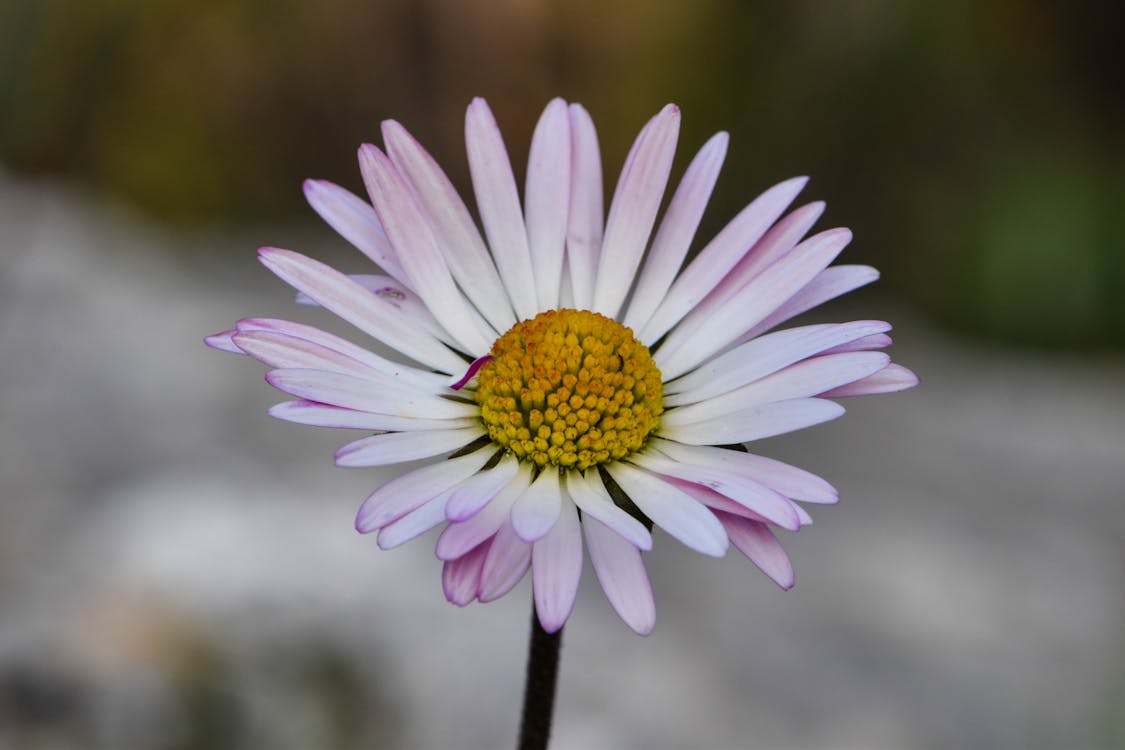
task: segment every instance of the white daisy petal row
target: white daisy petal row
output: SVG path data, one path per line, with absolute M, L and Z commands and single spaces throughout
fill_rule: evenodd
M 804 237 L 825 210 L 821 201 L 784 213 L 809 180 L 800 176 L 772 186 L 738 213 L 684 266 L 728 149 L 728 134 L 713 135 L 690 162 L 657 225 L 679 135 L 680 111 L 670 104 L 644 125 L 626 158 L 606 216 L 600 151 L 595 127 L 585 108 L 555 98 L 543 112 L 532 138 L 522 201 L 501 132 L 486 102 L 477 98 L 466 111 L 465 135 L 471 178 L 484 236 L 444 171 L 400 123 L 386 120 L 382 127 L 384 149 L 365 144 L 358 155 L 371 204 L 328 181 L 306 181 L 307 201 L 332 227 L 388 273 L 347 276 L 298 253 L 265 247 L 262 263 L 298 291 L 298 302 L 323 306 L 421 366 L 392 362 L 323 330 L 284 321 L 250 318 L 206 341 L 216 349 L 249 355 L 271 367 L 267 381 L 298 399 L 273 406 L 271 415 L 297 423 L 376 431 L 337 450 L 340 466 L 376 466 L 453 455 L 388 482 L 366 498 L 355 523 L 387 550 L 444 524 L 436 544 L 446 598 L 459 605 L 502 597 L 530 571 L 539 622 L 550 632 L 562 627 L 575 605 L 584 539 L 597 577 L 614 610 L 639 634 L 652 631 L 656 609 L 641 554 L 654 544 L 650 528 L 613 501 L 622 490 L 650 522 L 703 555 L 722 556 L 731 543 L 783 589 L 793 586 L 793 569 L 771 528 L 796 530 L 813 522 L 799 502 L 835 503 L 838 493 L 820 477 L 770 458 L 717 446 L 755 441 L 839 417 L 844 407 L 828 399 L 897 391 L 918 384 L 917 376 L 879 351 L 892 343 L 882 320 L 813 325 L 768 333 L 794 316 L 878 278 L 877 270 L 864 266 L 829 266 L 852 238 L 845 228 Z M 538 473 L 493 446 L 472 448 L 486 433 L 472 399 L 449 398 L 448 383 L 465 376 L 469 360 L 487 354 L 497 336 L 542 311 L 571 306 L 617 318 L 651 348 L 665 381 L 662 423 L 641 452 L 598 470 Z

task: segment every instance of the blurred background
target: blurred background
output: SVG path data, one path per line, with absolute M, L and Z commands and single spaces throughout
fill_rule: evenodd
M 201 338 L 249 315 L 290 317 L 332 328 L 328 314 L 292 307 L 292 295 L 255 261 L 257 245 L 293 247 L 354 273 L 369 266 L 303 204 L 302 179 L 328 178 L 363 194 L 354 152 L 389 117 L 404 123 L 466 191 L 463 109 L 478 94 L 491 102 L 520 175 L 539 111 L 553 95 L 584 103 L 599 128 L 608 193 L 636 130 L 668 100 L 684 111 L 675 178 L 714 130 L 731 132 L 730 154 L 699 237 L 709 237 L 763 188 L 798 173 L 813 177 L 803 197 L 829 202 L 820 226 L 850 225 L 858 237 L 843 258 L 881 269 L 882 281 L 818 312 L 816 320 L 882 318 L 896 322 L 895 358 L 922 374 L 918 390 L 850 404 L 846 419 L 762 444 L 759 450 L 819 472 L 841 489 L 842 505 L 816 510 L 816 525 L 784 540 L 797 568 L 798 587 L 782 593 L 735 552 L 720 562 L 697 557 L 663 536 L 648 557 L 660 617 L 654 635 L 639 639 L 615 618 L 588 569 L 564 647 L 554 748 L 1125 748 L 1125 506 L 1125 99 L 1121 95 L 1121 4 L 1025 2 L 591 2 L 408 0 L 192 0 L 0 0 L 0 748 L 493 748 L 515 741 L 530 592 L 528 581 L 501 602 L 458 610 L 442 601 L 439 566 L 425 540 L 386 554 L 351 530 L 355 507 L 388 473 L 332 467 L 331 451 L 350 437 L 271 421 L 264 411 L 278 399 L 252 364 L 204 349 Z

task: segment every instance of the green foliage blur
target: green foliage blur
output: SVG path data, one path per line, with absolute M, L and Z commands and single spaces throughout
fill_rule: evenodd
M 960 331 L 1013 343 L 1070 348 L 1120 348 L 1125 345 L 1125 102 L 1120 93 L 1120 5 L 1015 2 L 856 0 L 833 2 L 658 1 L 426 0 L 7 0 L 0 4 L 0 163 L 18 175 L 62 175 L 125 198 L 161 220 L 182 225 L 304 218 L 301 179 L 322 176 L 363 192 L 353 157 L 358 143 L 378 140 L 381 119 L 398 118 L 427 145 L 461 187 L 468 185 L 462 141 L 463 108 L 475 94 L 490 99 L 520 170 L 532 127 L 545 101 L 557 95 L 586 104 L 600 129 L 607 179 L 612 180 L 638 127 L 666 101 L 684 108 L 680 166 L 714 129 L 732 132 L 731 153 L 703 231 L 713 232 L 748 200 L 775 181 L 804 172 L 814 177 L 806 196 L 828 200 L 827 223 L 852 226 L 858 238 L 848 260 L 875 264 L 885 273 L 881 288 Z

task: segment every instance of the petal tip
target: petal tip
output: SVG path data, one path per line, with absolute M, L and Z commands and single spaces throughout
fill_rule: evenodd
M 234 330 L 228 330 L 204 337 L 203 342 L 206 346 L 216 350 L 231 353 L 240 354 L 244 353 L 233 340 L 233 335 L 238 331 Z

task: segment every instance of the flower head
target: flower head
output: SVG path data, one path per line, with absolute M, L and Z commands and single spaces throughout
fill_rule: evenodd
M 680 112 L 670 104 L 644 126 L 625 162 L 604 220 L 600 155 L 593 123 L 583 107 L 554 99 L 546 108 L 533 137 L 522 204 L 501 134 L 485 101 L 477 99 L 468 107 L 465 140 L 484 237 L 444 172 L 399 123 L 383 123 L 384 150 L 365 144 L 358 153 L 369 202 L 327 181 L 307 181 L 304 190 L 315 211 L 386 273 L 349 276 L 293 251 L 264 247 L 261 262 L 299 292 L 299 301 L 324 307 L 402 355 L 391 360 L 322 330 L 290 321 L 252 318 L 206 340 L 212 347 L 257 358 L 271 368 L 266 380 L 295 399 L 274 406 L 271 415 L 293 422 L 374 433 L 344 445 L 335 456 L 340 466 L 374 466 L 433 459 L 374 490 L 359 509 L 355 527 L 389 549 L 442 525 L 436 546 L 446 597 L 457 605 L 495 600 L 513 588 L 530 568 L 538 617 L 548 632 L 562 627 L 575 603 L 585 546 L 606 596 L 627 624 L 642 635 L 653 628 L 656 612 L 641 552 L 651 549 L 653 525 L 704 555 L 721 556 L 732 543 L 784 589 L 792 586 L 794 572 L 773 530 L 796 530 L 812 521 L 800 503 L 836 503 L 837 493 L 827 482 L 801 469 L 750 452 L 744 444 L 834 419 L 845 411 L 835 398 L 901 390 L 917 383 L 916 377 L 880 351 L 890 343 L 888 323 L 867 320 L 774 330 L 795 316 L 877 278 L 874 268 L 831 264 L 852 237 L 844 228 L 804 237 L 825 208 L 814 202 L 784 214 L 808 180 L 782 181 L 753 201 L 685 263 L 727 149 L 726 133 L 712 137 L 692 160 L 656 226 L 677 140 Z

